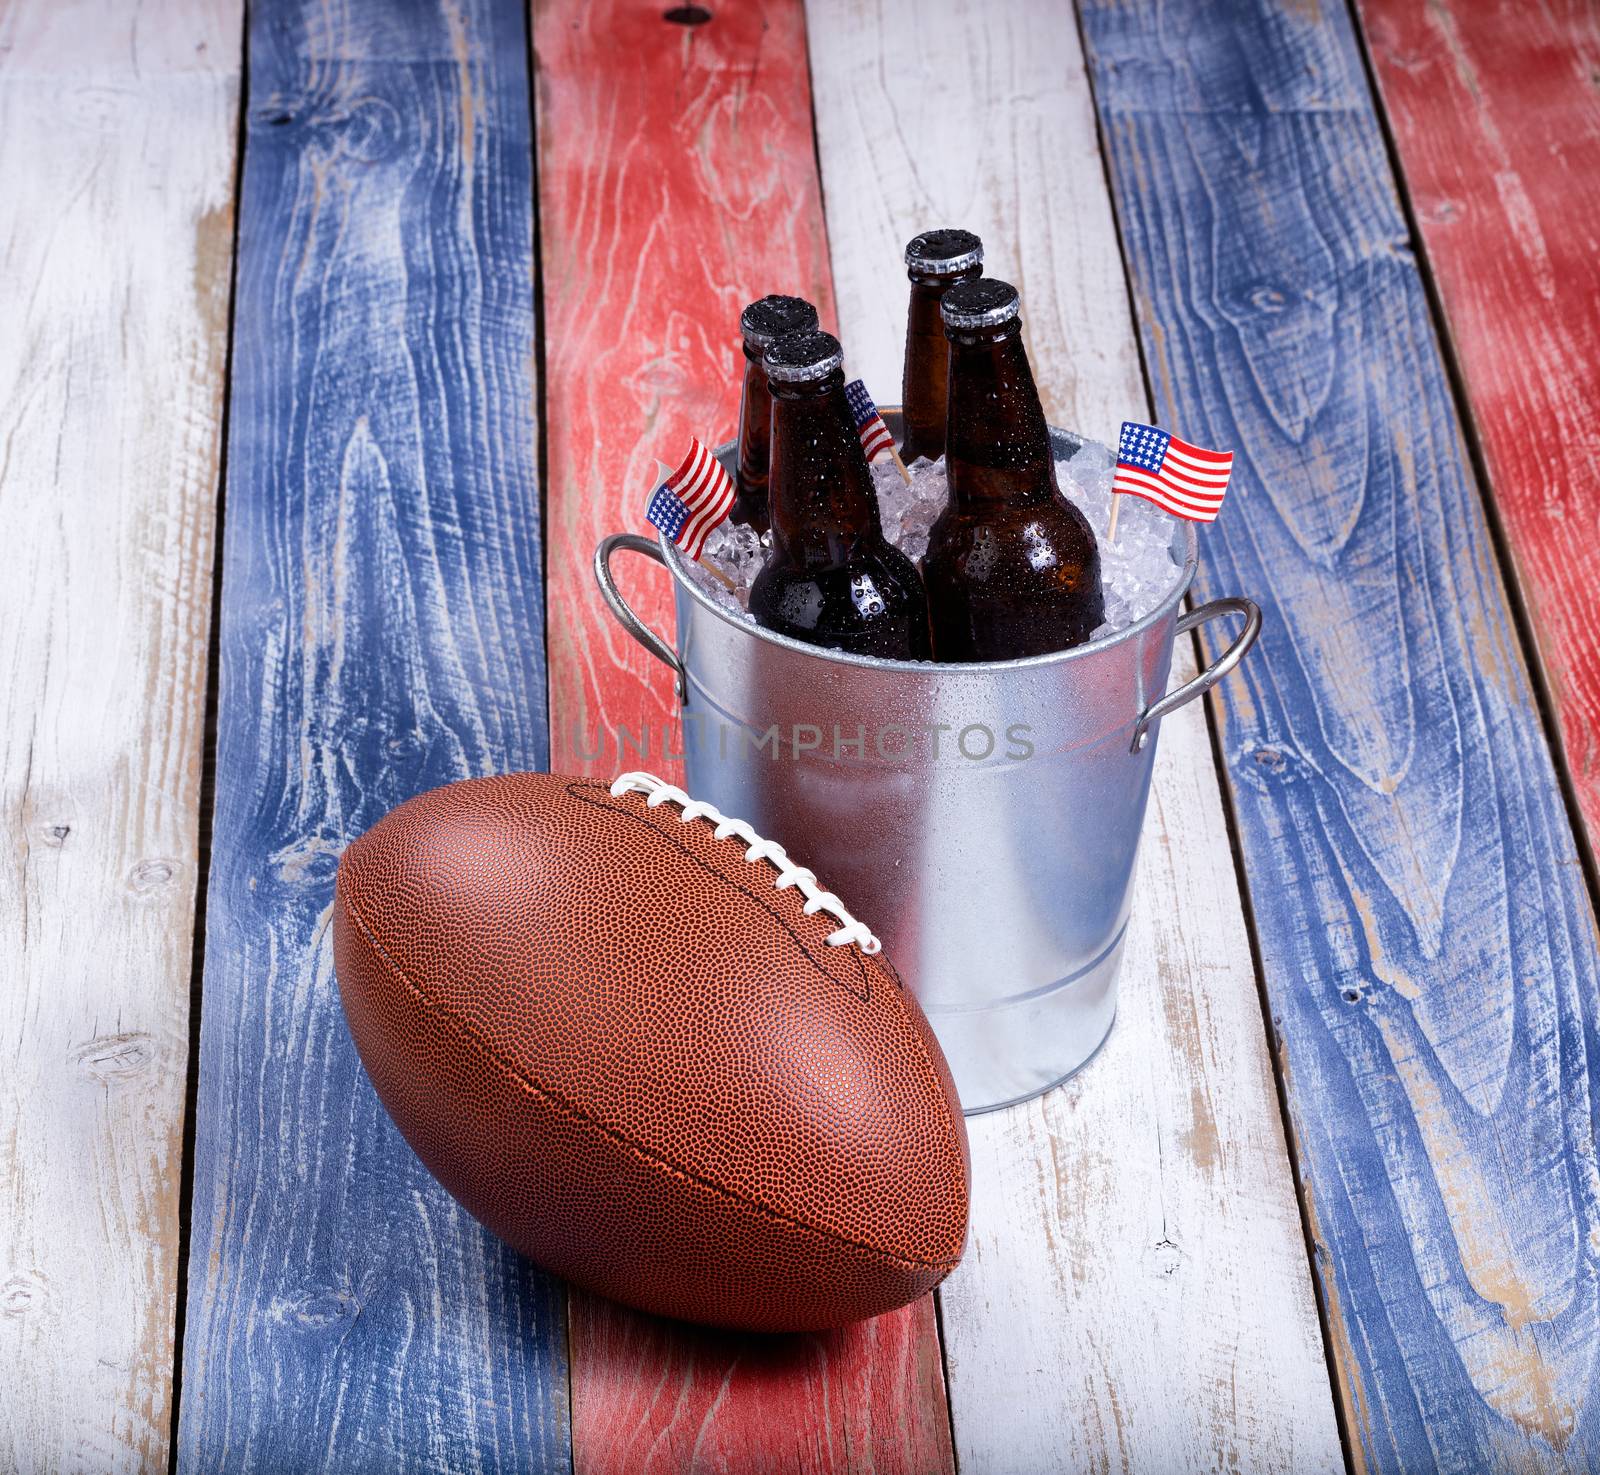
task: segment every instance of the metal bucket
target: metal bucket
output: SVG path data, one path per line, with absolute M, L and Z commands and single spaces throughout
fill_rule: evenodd
M 1110 1030 L 1159 719 L 1200 695 L 1238 663 L 1260 630 L 1260 610 L 1244 597 L 1216 599 L 1186 615 L 1178 610 L 1198 562 L 1194 525 L 1175 522 L 1172 547 L 1183 571 L 1158 609 L 1115 637 L 1056 654 L 1003 662 L 949 665 L 893 662 L 823 650 L 761 629 L 724 611 L 687 576 L 678 550 L 629 533 L 606 537 L 595 552 L 595 574 L 607 603 L 628 631 L 673 671 L 682 713 L 688 791 L 782 844 L 876 932 L 923 1006 L 947 1056 L 968 1115 L 1008 1105 L 1047 1090 L 1086 1063 Z M 643 624 L 620 597 L 609 567 L 618 550 L 642 553 L 664 564 L 675 582 L 677 647 Z M 1164 696 L 1175 635 L 1231 612 L 1246 618 L 1236 641 L 1195 679 Z M 1051 429 L 1058 458 L 1078 450 L 1080 438 Z M 716 452 L 732 470 L 735 446 Z M 898 437 L 898 414 L 884 415 Z

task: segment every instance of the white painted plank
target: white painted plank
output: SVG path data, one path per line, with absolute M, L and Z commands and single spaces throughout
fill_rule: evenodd
M 0 1470 L 163 1470 L 170 1429 L 180 1173 L 206 664 L 232 228 L 231 204 L 242 11 L 238 0 L 156 6 L 21 0 L 0 13 L 0 294 L 0 508 L 4 509 L 6 577 L 0 584 L 0 929 Z
M 917 4 L 914 0 L 810 0 L 807 9 L 815 114 L 839 318 L 850 373 L 862 376 L 879 404 L 900 401 L 906 303 L 901 252 L 912 234 L 941 225 L 975 229 L 986 242 L 987 272 L 1019 287 L 1031 360 L 1054 421 L 1107 442 L 1145 399 L 1090 102 L 1070 6 L 1049 0 L 1006 0 L 983 6 Z
M 954 1433 L 961 1467 L 993 1475 L 1050 1470 L 1335 1470 L 1343 1465 L 1320 1329 L 1205 716 L 1197 704 L 1164 724 L 1114 1034 L 1086 1072 L 1035 1103 L 971 1121 L 975 1184 L 968 1260 L 941 1292 Z M 816 118 L 841 329 L 850 363 L 883 402 L 898 398 L 905 302 L 897 259 L 906 238 L 935 224 L 969 227 L 985 238 L 989 272 L 1019 285 L 1031 355 L 1050 419 L 1104 439 L 1148 409 L 1071 6 L 1019 0 L 960 10 L 899 0 L 808 0 Z M 1192 640 L 1176 652 L 1174 681 L 1194 669 Z

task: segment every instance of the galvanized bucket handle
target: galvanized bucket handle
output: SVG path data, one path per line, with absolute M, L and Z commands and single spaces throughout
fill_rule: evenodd
M 1257 638 L 1261 625 L 1261 613 L 1256 603 L 1242 596 L 1228 596 L 1213 600 L 1181 616 L 1176 623 L 1176 634 L 1184 634 L 1226 614 L 1243 614 L 1246 624 L 1232 644 L 1197 676 L 1146 708 L 1135 723 L 1130 751 L 1139 752 L 1144 747 L 1153 724 L 1203 694 L 1235 668 Z M 641 554 L 666 567 L 665 558 L 657 542 L 637 534 L 621 533 L 603 537 L 594 554 L 594 571 L 601 594 L 613 614 L 633 639 L 673 670 L 675 693 L 680 704 L 687 700 L 686 673 L 672 645 L 638 617 L 622 597 L 610 567 L 612 556 L 620 550 Z
M 605 536 L 599 543 L 594 554 L 594 571 L 602 596 L 617 619 L 634 639 L 673 670 L 675 693 L 680 704 L 685 703 L 687 691 L 685 672 L 672 645 L 639 618 L 622 597 L 610 568 L 611 558 L 617 550 L 639 553 L 666 567 L 664 555 L 656 542 L 639 534 L 622 533 Z
M 1181 616 L 1176 622 L 1175 634 L 1181 635 L 1223 615 L 1240 614 L 1245 617 L 1245 623 L 1238 637 L 1217 659 L 1189 681 L 1146 708 L 1135 723 L 1131 751 L 1137 753 L 1144 747 L 1153 724 L 1203 694 L 1235 668 L 1253 644 L 1261 628 L 1262 618 L 1259 607 L 1250 599 L 1240 596 L 1228 596 L 1215 599 Z

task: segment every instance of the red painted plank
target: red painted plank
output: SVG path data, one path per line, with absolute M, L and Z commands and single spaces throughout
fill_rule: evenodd
M 753 1337 L 682 1326 L 642 1316 L 606 1315 L 602 1303 L 574 1294 L 571 1303 L 571 1362 L 573 1369 L 573 1433 L 576 1470 L 668 1475 L 672 1472 L 845 1471 L 889 1475 L 953 1471 L 942 1368 L 931 1296 L 902 1313 L 825 1335 Z
M 831 325 L 833 302 L 813 141 L 801 0 L 721 5 L 710 23 L 688 29 L 663 20 L 664 0 L 533 0 L 546 353 L 548 611 L 553 768 L 608 775 L 641 762 L 635 749 L 619 759 L 617 732 L 648 730 L 648 767 L 671 772 L 660 742 L 672 715 L 669 676 L 616 626 L 594 591 L 589 558 L 603 533 L 639 528 L 655 456 L 674 461 L 692 434 L 711 441 L 732 437 L 738 397 L 737 313 L 749 299 L 772 290 L 807 296 Z M 574 1465 L 579 1472 L 704 1470 L 941 1471 L 953 1468 L 932 1300 L 831 1337 L 757 1338 L 712 1334 L 636 1315 L 575 1292 L 570 1303 Z M 645 617 L 670 634 L 672 617 L 665 575 L 654 567 L 622 568 L 623 589 Z
M 1552 0 L 1533 7 L 1518 0 L 1360 0 L 1359 7 L 1408 186 L 1486 460 L 1490 484 L 1527 605 L 1591 848 L 1600 853 L 1600 528 L 1600 478 L 1594 417 L 1600 384 L 1600 18 L 1591 0 Z
M 792 0 L 719 6 L 711 23 L 690 27 L 664 21 L 665 0 L 533 0 L 547 361 L 549 640 L 553 768 L 610 776 L 619 769 L 616 730 L 648 728 L 649 766 L 661 771 L 660 728 L 673 719 L 669 673 L 619 628 L 596 593 L 589 560 L 602 534 L 645 529 L 642 512 L 657 456 L 675 464 L 694 434 L 713 444 L 735 434 L 741 369 L 737 315 L 751 298 L 770 291 L 806 296 L 831 324 L 833 297 L 813 144 L 802 4 Z M 665 572 L 623 565 L 622 584 L 637 610 L 670 635 L 672 619 Z M 620 767 L 641 766 L 631 747 Z

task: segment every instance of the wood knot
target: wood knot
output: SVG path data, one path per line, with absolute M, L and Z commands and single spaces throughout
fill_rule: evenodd
M 1308 765 L 1293 748 L 1276 742 L 1247 739 L 1232 750 L 1232 771 L 1238 782 L 1261 793 L 1275 792 L 1284 785 L 1308 777 Z
M 171 884 L 180 871 L 180 862 L 167 858 L 149 858 L 141 861 L 133 867 L 128 878 L 128 888 L 138 894 L 148 894 L 159 891 Z
M 248 124 L 249 128 L 281 128 L 294 124 L 300 116 L 294 101 L 280 95 L 269 97 L 248 111 Z
M 47 1298 L 47 1284 L 43 1277 L 31 1272 L 18 1272 L 0 1283 L 0 1316 L 16 1319 L 20 1319 L 41 1308 Z
M 1151 1248 L 1148 1258 L 1151 1265 L 1156 1272 L 1165 1277 L 1173 1276 L 1179 1270 L 1183 1256 L 1179 1246 L 1164 1234 Z
M 1291 299 L 1288 293 L 1278 287 L 1268 284 L 1261 284 L 1249 290 L 1246 299 L 1256 311 L 1267 314 L 1283 313 L 1290 305 Z
M 364 163 L 375 163 L 395 155 L 400 150 L 405 134 L 404 120 L 394 106 L 381 98 L 366 98 L 354 106 L 345 117 L 338 120 L 340 148 L 346 156 Z
M 64 823 L 55 823 L 41 826 L 40 832 L 42 843 L 50 848 L 60 848 L 71 833 L 71 825 Z
M 425 755 L 427 746 L 424 736 L 418 729 L 391 736 L 385 743 L 386 750 L 392 763 L 413 763 Z
M 310 1330 L 319 1330 L 354 1322 L 363 1307 L 354 1292 L 345 1288 L 325 1287 L 308 1291 L 299 1297 L 280 1299 L 274 1303 L 272 1314 L 279 1322 L 296 1324 Z
M 273 855 L 272 862 L 279 880 L 286 883 L 297 885 L 326 882 L 333 878 L 343 846 L 339 841 L 312 835 L 282 848 Z
M 155 1059 L 156 1051 L 153 1038 L 146 1032 L 131 1032 L 120 1034 L 97 1036 L 74 1050 L 71 1055 L 72 1062 L 82 1073 L 105 1084 L 118 1083 L 139 1077 L 149 1071 Z

